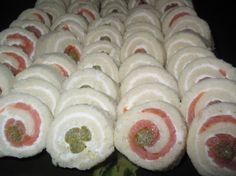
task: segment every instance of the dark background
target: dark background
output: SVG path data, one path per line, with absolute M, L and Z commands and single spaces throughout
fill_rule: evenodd
M 234 1 L 227 0 L 223 1 L 203 0 L 193 0 L 195 7 L 195 9 L 200 17 L 207 21 L 211 29 L 213 37 L 215 44 L 215 49 L 214 51 L 217 56 L 218 57 L 236 66 L 236 45 L 234 44 L 235 40 L 235 16 L 236 11 L 233 4 Z M 29 158 L 25 159 L 17 159 L 8 157 L 0 158 L 0 175 L 3 176 L 17 175 L 18 176 L 28 176 L 32 175 L 37 176 L 48 175 L 53 176 L 92 175 L 92 171 L 81 172 L 75 169 L 65 169 L 53 166 L 50 157 L 45 150 L 42 153 L 34 157 Z M 33 8 L 35 1 L 31 0 L 8 0 L 6 1 L 2 1 L 0 7 L 0 31 L 1 31 L 8 27 L 11 22 L 16 19 L 19 14 L 24 10 L 28 8 Z M 179 165 L 171 171 L 165 173 L 155 172 L 151 172 L 144 170 L 139 170 L 138 175 L 147 176 L 166 176 L 185 175 L 198 176 L 198 174 L 191 163 L 188 157 L 185 155 L 183 159 Z M 113 159 L 111 157 L 105 162 L 109 162 Z

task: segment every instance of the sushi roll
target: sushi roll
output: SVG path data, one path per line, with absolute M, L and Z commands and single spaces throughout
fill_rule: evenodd
M 191 46 L 203 47 L 204 48 L 210 48 L 209 44 L 204 40 L 197 34 L 191 31 L 183 31 L 175 33 L 172 37 L 166 39 L 164 45 L 166 50 L 167 58 L 169 58 L 179 51 L 180 49 Z
M 107 3 L 103 8 L 102 7 L 100 13 L 102 17 L 105 17 L 109 15 L 109 14 L 116 13 L 121 13 L 126 15 L 128 12 L 127 6 L 121 5 L 123 4 L 118 1 L 114 1 L 112 2 Z
M 20 49 L 13 46 L 9 46 L 3 45 L 1 46 L 0 47 L 0 63 L 6 65 L 8 68 L 14 74 L 12 75 L 16 75 L 21 72 L 25 69 L 31 65 L 31 59 Z
M 69 77 L 69 78 L 64 81 L 63 86 L 64 90 L 67 90 L 75 88 L 84 88 L 89 87 L 99 91 L 107 95 L 115 100 L 118 100 L 118 95 L 119 97 L 118 91 L 118 87 L 117 85 L 111 78 L 101 71 L 94 69 L 90 68 L 86 68 L 88 69 L 78 70 Z
M 17 20 L 13 21 L 10 25 L 10 27 L 20 27 L 29 31 L 30 32 L 31 32 L 38 38 L 39 38 L 43 35 L 47 34 L 49 32 L 49 28 L 44 24 L 40 22 L 33 20 Z
M 76 1 L 70 5 L 67 10 L 67 12 L 78 15 L 82 15 L 87 21 L 89 23 L 90 23 L 100 18 L 100 15 L 99 15 L 97 6 L 90 2 L 83 2 L 81 3 L 80 1 Z
M 90 54 L 85 56 L 86 57 L 81 58 L 81 60 L 78 65 L 78 68 L 81 69 L 91 68 L 99 70 L 103 72 L 117 83 L 119 82 L 118 68 L 114 62 L 112 58 L 104 53 L 98 53 L 94 54 Z
M 91 31 L 95 29 L 100 26 L 107 25 L 107 26 L 111 26 L 115 27 L 122 35 L 124 33 L 125 29 L 123 22 L 118 18 L 117 17 L 107 16 L 108 17 L 104 17 L 97 20 L 92 23 L 90 24 L 92 25 L 89 25 L 88 31 Z
M 185 68 L 181 73 L 178 82 L 180 94 L 183 95 L 192 87 L 196 84 L 202 80 L 209 78 L 224 78 L 230 80 L 236 81 L 236 68 L 222 60 L 212 57 L 209 57 L 205 58 L 200 58 L 188 64 Z
M 113 138 L 113 126 L 107 115 L 103 110 L 87 105 L 77 105 L 66 109 L 56 116 L 50 128 L 47 143 L 47 152 L 51 155 L 53 164 L 58 166 L 66 168 L 76 168 L 80 170 L 86 170 L 91 168 L 99 163 L 103 161 L 114 151 Z
M 194 120 L 190 127 L 187 140 L 187 153 L 190 158 L 192 163 L 200 175 L 205 176 L 234 176 L 236 173 L 236 164 L 235 157 L 236 147 L 235 149 L 236 141 L 236 114 L 235 110 L 236 108 L 236 104 L 228 103 L 218 103 L 210 106 L 201 111 Z
M 196 118 L 196 114 L 206 107 L 210 105 L 219 103 L 220 102 L 231 102 L 236 103 L 236 82 L 234 81 L 229 80 L 225 79 L 216 78 L 214 79 L 206 79 L 201 81 L 194 86 L 182 97 L 181 110 L 183 114 L 188 125 L 190 125 L 195 118 Z
M 147 4 L 153 6 L 155 5 L 155 0 L 129 0 L 128 3 L 128 9 L 132 9 L 144 4 Z
M 30 78 L 38 78 L 49 82 L 53 85 L 58 89 L 60 90 L 61 88 L 62 83 L 64 79 L 63 78 L 59 72 L 55 69 L 48 65 L 42 64 L 36 64 L 26 69 L 22 72 L 17 75 L 16 78 L 17 82 L 19 80 L 24 80 Z
M 107 41 L 115 44 L 120 47 L 122 46 L 123 40 L 121 34 L 115 27 L 111 26 L 103 25 L 104 26 L 99 26 L 93 30 L 89 31 L 89 32 L 86 37 L 84 43 L 85 46 L 87 46 L 95 42 L 100 41 Z
M 20 48 L 31 58 L 32 58 L 35 52 L 36 45 L 37 39 L 34 34 L 33 34 L 25 29 L 24 29 L 17 27 L 11 27 L 13 28 L 8 28 L 0 32 L 0 43 L 1 45 L 5 45 L 12 46 Z
M 170 169 L 177 165 L 181 159 L 185 151 L 185 145 L 187 132 L 186 127 L 180 112 L 173 106 L 167 103 L 159 101 L 154 101 L 156 102 L 146 103 L 135 107 L 125 113 L 119 117 L 115 128 L 114 139 L 117 150 L 124 154 L 129 160 L 141 167 L 150 170 L 155 170 L 162 171 Z
M 177 32 L 179 32 L 185 30 L 192 30 L 192 31 L 197 33 L 209 43 L 212 43 L 212 39 L 211 32 L 209 26 L 206 21 L 196 16 L 187 15 L 180 18 L 179 18 L 173 22 L 170 29 L 166 33 L 166 38 L 168 38 Z
M 18 80 L 14 83 L 13 87 L 12 92 L 16 92 L 28 94 L 33 96 L 37 98 L 45 104 L 53 114 L 55 110 L 57 101 L 58 101 L 60 95 L 60 91 L 54 86 L 50 83 L 48 81 L 37 78 L 28 78 L 26 79 Z
M 155 26 L 160 29 L 161 29 L 161 24 L 159 19 L 159 15 L 158 11 L 155 10 L 150 8 L 144 8 L 143 6 L 141 7 L 132 9 L 129 13 L 128 16 L 125 21 L 125 26 L 129 26 L 127 25 L 132 24 L 138 22 L 144 22 L 149 23 Z
M 79 62 L 82 51 L 82 46 L 76 38 L 71 32 L 67 31 L 58 31 L 56 32 L 54 31 L 43 36 L 38 40 L 36 48 L 36 52 L 35 55 L 38 56 L 43 55 L 41 54 L 46 54 L 55 52 L 64 53 L 71 57 L 71 58 L 77 62 Z
M 196 11 L 192 8 L 184 6 L 180 6 L 182 7 L 178 7 L 170 11 L 163 16 L 162 17 L 162 31 L 164 35 L 168 35 L 167 34 L 177 20 L 181 20 L 184 16 L 197 16 L 197 15 Z
M 117 115 L 119 116 L 124 113 L 128 111 L 134 107 L 148 102 L 157 101 L 161 101 L 166 102 L 178 108 L 180 107 L 180 101 L 178 95 L 175 91 L 168 87 L 162 84 L 158 83 L 148 83 L 136 87 L 127 92 L 121 99 L 117 107 Z
M 46 140 L 51 122 L 52 116 L 48 109 L 41 101 L 34 97 L 26 94 L 18 93 L 12 93 L 0 98 L 0 156 L 10 156 L 20 158 L 30 157 L 35 155 L 41 152 L 45 148 L 46 144 Z
M 182 49 L 181 49 L 169 58 L 167 58 L 167 63 L 166 67 L 169 72 L 178 80 L 181 73 L 187 65 L 197 59 L 205 57 L 215 57 L 214 53 L 208 49 L 204 47 L 189 46 Z
M 162 68 L 154 66 L 140 66 L 129 73 L 123 80 L 120 87 L 121 96 L 125 95 L 127 92 L 133 88 L 143 84 L 152 83 L 157 82 L 163 84 L 172 89 L 176 92 L 178 92 L 178 86 L 176 81 L 167 71 Z
M 137 32 L 143 32 L 141 31 L 147 32 L 151 34 L 158 40 L 162 42 L 164 41 L 164 38 L 162 32 L 157 27 L 152 24 L 145 22 L 135 22 L 137 23 L 132 23 L 126 26 L 126 31 L 123 37 L 125 41 L 130 35 L 131 35 Z
M 57 104 L 55 113 L 56 115 L 60 113 L 64 110 L 67 109 L 72 106 L 85 104 L 88 105 L 97 107 L 107 112 L 109 117 L 112 121 L 115 121 L 116 119 L 116 105 L 115 101 L 110 98 L 106 95 L 94 89 L 90 88 L 81 88 L 79 89 L 70 89 L 63 92 L 60 97 Z
M 89 54 L 101 53 L 105 53 L 106 54 L 112 58 L 118 67 L 120 64 L 120 48 L 115 44 L 107 41 L 103 41 L 99 40 L 99 41 L 92 43 L 91 44 L 84 47 L 83 49 L 82 56 L 80 57 L 84 57 Z
M 34 8 L 30 8 L 28 9 L 23 11 L 17 18 L 17 20 L 34 20 L 42 23 L 49 27 L 50 27 L 51 24 L 49 16 L 43 11 L 39 9 Z
M 14 82 L 14 75 L 12 73 L 5 65 L 1 64 L 0 65 L 0 76 L 1 74 L 0 79 L 0 97 L 5 95 L 8 94 L 8 93 L 12 87 L 12 86 Z
M 146 53 L 152 56 L 153 57 L 162 64 L 164 64 L 166 59 L 165 52 L 164 48 L 161 42 L 158 40 L 151 34 L 147 32 L 136 32 L 128 37 L 124 42 L 122 47 L 121 48 L 120 59 L 122 63 L 126 60 L 125 59 L 133 54 L 138 53 Z
M 64 54 L 60 53 L 51 53 L 47 54 L 44 54 L 38 57 L 35 57 L 34 59 L 34 63 L 32 64 L 43 64 L 47 65 L 52 66 L 52 67 L 57 69 L 63 77 L 68 77 L 77 70 L 76 63 L 75 61 L 68 56 Z
M 62 24 L 67 24 L 67 22 L 72 23 L 70 22 L 75 23 L 77 24 L 77 27 L 81 28 L 85 31 L 87 30 L 88 26 L 88 24 L 86 20 L 83 16 L 79 15 L 73 14 L 66 13 L 68 14 L 65 14 L 57 18 L 52 25 L 51 28 L 52 31 L 56 29 L 56 27 Z
M 163 68 L 162 64 L 157 61 L 156 59 L 149 55 L 144 53 L 136 53 L 132 55 L 125 59 L 125 61 L 120 65 L 119 70 L 119 76 L 120 82 L 133 70 L 141 66 L 154 66 L 158 67 Z

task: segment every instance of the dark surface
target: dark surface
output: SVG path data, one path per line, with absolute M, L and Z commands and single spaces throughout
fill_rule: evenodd
M 236 56 L 235 52 L 236 48 L 234 43 L 235 39 L 235 34 L 233 25 L 235 25 L 235 12 L 233 2 L 228 0 L 222 1 L 198 0 L 194 0 L 195 9 L 200 17 L 207 21 L 210 26 L 215 44 L 215 49 L 214 51 L 218 57 L 236 66 Z M 75 169 L 65 169 L 58 167 L 53 166 L 50 157 L 45 150 L 42 153 L 30 158 L 24 159 L 17 159 L 8 157 L 0 158 L 0 175 L 3 176 L 17 175 L 18 176 L 32 176 L 30 175 L 39 176 L 45 175 L 56 176 L 65 176 L 84 175 L 82 176 L 92 175 L 93 170 L 82 172 Z M 25 9 L 33 7 L 35 1 L 31 0 L 22 1 L 18 0 L 8 0 L 2 2 L 0 8 L 0 30 L 7 28 L 12 21 L 16 19 L 19 14 Z M 147 176 L 168 176 L 185 175 L 198 176 L 198 174 L 191 163 L 186 154 L 177 167 L 170 171 L 164 173 L 156 172 L 152 172 L 142 169 L 138 169 L 138 175 Z M 115 154 L 106 160 L 104 164 L 111 162 Z

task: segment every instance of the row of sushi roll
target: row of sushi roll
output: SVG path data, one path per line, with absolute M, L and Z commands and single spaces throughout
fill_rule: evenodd
M 190 0 L 106 0 L 102 1 L 96 0 L 85 1 L 81 0 L 37 0 L 34 8 L 23 11 L 9 27 L 0 33 L 0 157 L 11 156 L 20 158 L 33 156 L 46 149 L 51 156 L 53 164 L 63 167 L 85 170 L 93 167 L 104 160 L 116 149 L 137 165 L 148 170 L 159 171 L 169 170 L 178 165 L 186 151 L 197 171 L 202 175 L 235 175 L 236 171 L 235 159 L 236 151 L 236 81 L 236 69 L 228 63 L 216 57 L 213 52 L 214 44 L 208 24 L 198 16 Z

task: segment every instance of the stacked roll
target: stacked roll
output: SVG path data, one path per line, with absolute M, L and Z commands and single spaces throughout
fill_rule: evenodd
M 117 121 L 114 135 L 116 148 L 122 153 L 131 161 L 141 167 L 150 170 L 156 170 L 161 171 L 170 169 L 177 165 L 185 152 L 186 135 L 187 133 L 185 123 L 179 110 L 180 104 L 178 93 L 178 86 L 174 77 L 165 70 L 164 65 L 166 61 L 166 54 L 163 43 L 164 39 L 161 29 L 160 12 L 153 7 L 154 1 L 129 1 L 128 6 L 129 9 L 127 18 L 124 22 L 125 26 L 124 38 L 124 42 L 121 48 L 120 60 L 121 64 L 119 68 L 120 88 L 121 98 L 117 107 Z
M 162 20 L 162 30 L 165 37 L 165 47 L 167 55 L 166 69 L 177 79 L 179 92 L 181 99 L 181 110 L 187 124 L 189 130 L 187 140 L 187 152 L 193 164 L 199 173 L 204 176 L 217 175 L 235 175 L 235 146 L 236 142 L 235 129 L 235 120 L 236 116 L 232 110 L 235 108 L 236 82 L 236 68 L 222 60 L 217 58 L 211 50 L 213 43 L 209 27 L 205 21 L 198 17 L 193 8 L 182 1 L 170 0 L 172 1 L 159 1 L 158 5 L 160 9 L 163 9 Z

